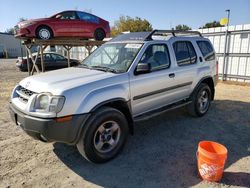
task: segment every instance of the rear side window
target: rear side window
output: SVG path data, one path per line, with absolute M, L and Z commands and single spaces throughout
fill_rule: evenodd
M 206 61 L 216 60 L 215 59 L 215 53 L 211 45 L 208 41 L 197 41 L 197 43 L 199 47 L 199 49 L 200 49 L 205 60 Z
M 87 22 L 96 23 L 98 24 L 99 22 L 99 18 L 93 15 L 83 12 L 77 12 L 77 14 L 81 21 L 82 20 Z
M 177 41 L 179 42 L 175 42 L 173 45 L 174 50 L 178 66 L 181 66 L 188 65 L 196 63 L 197 59 L 197 56 L 193 46 L 191 42 L 187 41 Z

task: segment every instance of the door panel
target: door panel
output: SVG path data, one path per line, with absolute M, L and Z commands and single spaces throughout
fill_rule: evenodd
M 80 20 L 80 25 L 79 25 L 82 32 L 84 33 L 93 34 L 93 33 L 95 29 L 99 23 L 99 18 L 93 15 L 83 12 L 77 11 L 76 13 L 78 16 Z
M 159 108 L 175 101 L 178 99 L 178 93 L 176 87 L 175 75 L 172 68 L 172 63 L 170 59 L 168 48 L 166 44 L 152 44 L 147 47 L 144 53 L 141 58 L 140 63 L 148 63 L 152 68 L 152 72 L 145 74 L 135 75 L 131 75 L 130 84 L 131 95 L 132 101 L 132 111 L 134 116 L 136 116 L 149 111 Z
M 176 76 L 175 78 L 177 83 L 183 84 L 186 83 L 191 83 L 185 87 L 180 87 L 179 90 L 181 97 L 187 97 L 191 94 L 193 81 L 197 79 L 195 77 L 197 74 L 198 58 L 192 43 L 191 41 L 176 41 L 172 43 L 171 48 L 172 51 L 175 59 L 176 65 L 174 72 L 175 72 Z
M 51 55 L 53 62 L 53 63 L 52 67 L 56 68 L 60 68 L 67 67 L 67 63 L 66 59 L 62 56 L 57 54 L 51 54 Z
M 173 72 L 169 69 L 164 70 L 152 72 L 151 73 L 135 76 L 131 78 L 130 83 L 132 103 L 132 111 L 134 116 L 159 108 L 168 104 L 177 99 L 178 93 L 174 87 L 176 83 L 174 78 L 170 78 L 169 75 Z
M 82 34 L 81 26 L 81 22 L 77 15 L 76 15 L 75 11 L 67 11 L 62 13 L 61 12 L 61 17 L 54 20 L 56 21 L 53 22 L 54 26 L 54 29 L 58 37 L 59 36 L 66 36 L 70 34 L 72 36 L 80 36 L 80 34 Z

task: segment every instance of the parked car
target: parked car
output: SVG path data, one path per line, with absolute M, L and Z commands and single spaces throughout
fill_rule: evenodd
M 109 22 L 99 17 L 92 14 L 80 11 L 63 11 L 48 18 L 34 19 L 29 20 L 20 22 L 15 27 L 15 37 L 24 38 L 37 38 L 46 40 L 50 39 L 54 37 L 81 37 L 86 39 L 93 38 L 97 40 L 102 40 L 106 37 L 110 37 L 110 29 Z
M 68 59 L 61 55 L 57 53 L 51 52 L 44 52 L 43 57 L 44 62 L 44 66 L 45 70 L 49 70 L 56 69 L 64 68 L 68 67 Z M 26 71 L 28 70 L 27 63 L 27 57 L 18 57 L 17 61 L 16 62 L 16 67 L 21 71 Z M 80 64 L 78 60 L 74 59 L 70 59 L 70 66 L 77 66 Z M 41 58 L 39 55 L 36 63 L 39 69 L 41 70 Z M 29 61 L 30 67 L 34 66 L 30 58 Z M 34 60 L 37 53 L 33 53 Z
M 102 163 L 112 159 L 120 152 L 124 145 L 129 132 L 133 133 L 134 122 L 147 119 L 158 114 L 177 107 L 186 106 L 192 116 L 201 117 L 207 113 L 215 94 L 215 87 L 218 74 L 218 65 L 213 47 L 209 40 L 200 36 L 184 36 L 184 34 L 201 34 L 197 32 L 185 32 L 178 35 L 177 31 L 157 31 L 123 34 L 106 43 L 96 50 L 78 67 L 53 71 L 25 78 L 13 89 L 10 105 L 11 117 L 17 125 L 22 127 L 25 132 L 35 138 L 46 142 L 53 141 L 62 142 L 77 146 L 78 150 L 87 160 L 97 163 Z

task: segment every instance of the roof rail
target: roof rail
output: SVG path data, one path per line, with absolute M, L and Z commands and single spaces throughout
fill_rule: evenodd
M 171 34 L 171 35 L 175 37 L 175 36 L 179 34 L 182 35 L 200 35 L 198 36 L 202 37 L 202 34 L 198 31 L 191 31 L 175 30 L 154 30 L 144 39 L 147 40 L 152 40 L 152 36 L 154 35 L 158 35 L 163 36 Z

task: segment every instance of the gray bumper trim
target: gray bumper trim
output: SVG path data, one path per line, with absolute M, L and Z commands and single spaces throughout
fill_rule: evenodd
M 82 129 L 88 118 L 90 114 L 88 114 L 74 115 L 70 121 L 62 122 L 58 122 L 53 118 L 46 118 L 46 119 L 34 117 L 27 115 L 17 109 L 10 103 L 10 114 L 13 121 L 19 126 L 29 135 L 36 139 L 44 140 L 49 141 L 54 141 L 61 142 L 69 144 L 76 144 L 78 141 L 80 137 Z

